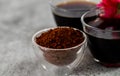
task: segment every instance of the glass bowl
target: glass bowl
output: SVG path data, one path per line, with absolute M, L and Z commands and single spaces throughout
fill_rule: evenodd
M 119 23 L 120 19 L 118 18 L 104 18 L 100 17 L 101 14 L 105 14 L 104 13 L 103 9 L 99 8 L 95 8 L 97 9 L 94 9 L 85 13 L 81 18 L 82 23 L 84 27 L 82 28 L 84 28 L 84 32 L 85 32 L 88 38 L 88 47 L 93 57 L 93 60 L 98 63 L 101 64 L 106 67 L 120 67 L 120 28 L 119 30 L 120 21 Z
M 81 32 L 84 38 L 84 40 L 79 44 L 75 46 L 69 48 L 57 49 L 45 47 L 40 45 L 36 43 L 36 38 L 40 36 L 41 36 L 41 34 L 48 31 L 52 29 L 59 28 L 57 27 L 51 27 L 53 28 L 49 28 L 41 30 L 35 33 L 32 38 L 33 45 L 35 54 L 40 62 L 41 65 L 46 72 L 50 72 L 55 74 L 55 76 L 68 76 L 72 70 L 78 66 L 81 62 L 84 56 L 86 45 L 87 47 L 87 38 L 84 32 L 83 32 L 79 30 L 80 34 Z M 68 28 L 70 27 L 65 27 L 61 26 L 63 27 L 58 27 L 61 28 Z M 73 28 L 74 30 L 78 30 L 79 29 Z M 59 73 L 58 71 L 59 69 Z M 57 70 L 57 74 L 56 72 Z

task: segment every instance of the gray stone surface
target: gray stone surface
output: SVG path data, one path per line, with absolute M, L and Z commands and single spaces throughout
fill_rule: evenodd
M 35 55 L 34 55 L 31 38 L 32 38 L 33 34 L 39 30 L 50 27 L 52 27 L 56 26 L 53 19 L 47 0 L 0 0 L 0 76 L 43 76 L 39 74 L 43 73 L 40 70 L 39 63 L 37 60 Z M 86 55 L 84 59 L 82 64 L 83 66 L 78 67 L 77 73 L 78 71 L 78 76 L 120 76 L 120 68 L 107 68 L 102 66 L 98 64 L 93 61 L 91 55 L 88 53 L 86 53 Z

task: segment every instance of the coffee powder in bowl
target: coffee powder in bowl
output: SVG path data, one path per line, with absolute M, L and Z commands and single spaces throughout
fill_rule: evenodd
M 80 53 L 81 50 L 82 52 L 82 48 L 83 46 L 86 42 L 86 35 L 81 31 L 77 29 L 70 27 L 65 27 L 61 26 L 63 27 L 46 28 L 48 29 L 41 30 L 34 34 L 33 38 L 32 39 L 33 43 L 43 52 L 43 56 L 47 62 L 48 62 L 55 65 L 61 66 L 70 64 L 75 61 L 75 60 L 78 56 L 78 52 Z

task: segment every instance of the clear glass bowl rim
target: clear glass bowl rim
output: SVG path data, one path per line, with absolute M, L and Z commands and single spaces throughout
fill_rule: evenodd
M 54 0 L 50 0 L 49 3 L 52 9 L 53 8 L 53 9 L 58 9 L 62 11 L 70 13 L 71 12 L 71 13 L 80 13 L 80 12 L 76 12 L 76 11 L 68 10 L 56 6 L 59 3 L 55 4 L 53 3 Z M 89 1 L 89 0 L 80 0 L 80 1 L 83 1 L 83 2 L 86 1 L 86 2 L 92 2 L 92 3 L 96 4 L 96 2 L 93 1 Z M 79 11 L 82 11 L 83 12 L 83 11 L 87 11 L 85 9 L 79 9 Z M 74 0 L 70 0 L 72 2 L 73 1 L 74 2 Z M 63 1 L 64 3 L 68 1 Z M 79 1 L 79 0 L 75 0 L 75 1 Z M 87 9 L 88 10 L 88 9 Z
M 87 37 L 85 33 L 82 31 L 78 29 L 74 28 L 72 29 L 78 30 L 82 33 L 84 37 L 84 41 L 81 43 L 73 47 L 61 49 L 58 49 L 50 48 L 38 45 L 35 41 L 35 38 L 39 35 L 40 37 L 40 34 L 51 29 L 58 28 L 58 27 L 52 27 L 53 28 L 48 28 L 40 30 L 33 35 L 32 39 L 32 43 L 36 46 L 37 46 L 46 50 L 54 50 L 58 51 L 56 50 L 60 51 L 65 50 L 69 50 L 77 48 L 80 46 L 84 45 L 87 41 Z M 63 27 L 59 27 L 59 28 L 70 28 L 66 26 L 61 26 Z
M 94 30 L 98 30 L 102 32 L 105 32 L 103 31 L 107 32 L 111 32 L 120 33 L 120 30 L 106 30 L 95 27 L 88 24 L 84 21 L 84 17 L 88 14 L 94 11 L 94 12 L 94 13 L 99 14 L 97 13 L 99 12 L 94 10 L 101 10 L 97 7 L 93 9 L 84 13 L 81 17 L 81 21 L 83 26 L 87 26 L 91 28 L 94 28 Z

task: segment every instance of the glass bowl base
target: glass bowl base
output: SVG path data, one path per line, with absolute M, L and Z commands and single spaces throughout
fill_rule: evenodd
M 110 63 L 102 62 L 99 60 L 94 58 L 94 61 L 106 67 L 120 67 L 120 62 L 118 63 Z

